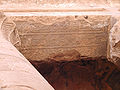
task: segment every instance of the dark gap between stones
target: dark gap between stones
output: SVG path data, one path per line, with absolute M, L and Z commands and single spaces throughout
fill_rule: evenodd
M 91 57 L 85 57 L 78 60 L 68 61 L 57 61 L 50 59 L 46 60 L 38 61 L 29 60 L 33 65 L 45 78 L 55 89 L 56 90 L 120 90 L 120 71 L 118 67 L 111 62 L 109 62 L 106 58 L 100 57 L 93 58 Z

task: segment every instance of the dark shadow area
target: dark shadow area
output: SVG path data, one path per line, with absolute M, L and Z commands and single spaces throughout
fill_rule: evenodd
M 35 67 L 47 80 L 55 89 L 56 90 L 120 90 L 120 71 L 118 67 L 112 63 L 107 60 L 106 58 L 101 57 L 97 58 L 83 57 L 79 60 L 67 61 L 58 61 L 47 59 L 49 60 L 43 61 L 30 61 Z

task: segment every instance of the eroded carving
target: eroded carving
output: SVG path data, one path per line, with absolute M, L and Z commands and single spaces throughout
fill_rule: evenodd
M 120 21 L 118 18 L 118 20 L 114 25 L 110 31 L 110 55 L 112 59 L 111 58 L 112 62 L 113 62 L 119 66 L 118 63 L 119 61 L 120 63 L 119 59 L 120 61 L 119 57 L 120 59 Z
M 3 22 L 1 27 L 1 31 L 5 39 L 9 41 L 14 45 L 17 43 L 21 44 L 20 43 L 20 40 L 18 32 L 16 28 L 15 29 L 16 25 L 13 21 L 13 20 L 9 18 L 5 18 Z
M 97 16 L 91 15 L 87 16 L 90 18 L 85 19 L 84 16 L 77 15 L 79 16 L 75 17 L 77 16 L 30 16 L 26 16 L 12 17 L 16 25 L 16 27 L 20 36 L 21 43 L 22 44 L 17 46 L 17 47 L 23 54 L 26 57 L 33 60 L 42 60 L 49 57 L 50 54 L 54 53 L 58 53 L 63 50 L 68 51 L 66 50 L 74 49 L 78 51 L 83 56 L 91 56 L 95 57 L 100 56 L 106 56 L 107 52 L 107 46 L 108 34 L 108 30 L 110 26 L 110 17 L 109 15 L 105 16 Z

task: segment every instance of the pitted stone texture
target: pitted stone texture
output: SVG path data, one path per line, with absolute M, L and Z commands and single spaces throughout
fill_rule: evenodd
M 92 1 L 88 0 L 83 1 L 85 0 L 48 0 L 50 1 L 46 0 L 2 0 L 0 1 L 1 7 L 5 7 L 8 6 L 9 8 L 20 9 L 18 8 L 22 9 L 20 8 L 24 9 L 22 8 L 27 9 L 24 7 L 33 8 L 37 8 L 37 9 L 42 7 L 43 9 L 46 8 L 65 8 L 63 9 L 71 7 L 75 8 L 78 7 L 78 8 L 81 7 L 101 7 L 99 6 L 104 7 L 109 7 L 107 6 L 111 7 L 115 6 L 119 7 L 120 5 L 120 1 L 118 0 L 90 0 Z M 30 6 L 32 7 L 29 7 Z
M 110 54 L 112 62 L 113 62 L 119 66 L 120 68 L 120 17 L 115 18 L 118 20 L 116 22 L 110 31 Z
M 107 51 L 108 33 L 110 25 L 110 16 L 106 15 L 106 16 L 99 15 L 95 16 L 94 15 L 84 16 L 80 16 L 76 15 L 74 16 L 27 16 L 15 17 L 11 17 L 9 18 L 13 19 L 20 37 L 21 45 L 19 44 L 14 45 L 20 50 L 20 51 L 27 59 L 36 60 L 45 60 L 45 58 L 47 58 L 51 55 L 66 51 L 72 50 L 76 50 L 77 51 L 83 56 L 97 57 L 102 56 L 107 56 Z

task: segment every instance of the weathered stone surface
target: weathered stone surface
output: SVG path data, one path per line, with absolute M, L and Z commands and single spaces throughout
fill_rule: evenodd
M 91 0 L 93 1 L 87 0 L 54 0 L 39 0 L 0 0 L 0 11 L 5 11 L 8 16 L 1 28 L 3 33 L 0 33 L 0 39 L 2 43 L 0 45 L 0 51 L 3 55 L 0 54 L 1 59 L 0 64 L 0 69 L 2 73 L 0 73 L 1 81 L 5 82 L 1 84 L 1 88 L 5 90 L 14 90 L 12 89 L 21 90 L 26 90 L 37 89 L 39 88 L 45 90 L 54 89 L 43 79 L 40 78 L 42 77 L 38 74 L 24 57 L 24 56 L 28 59 L 35 60 L 47 60 L 51 59 L 54 60 L 49 62 L 41 61 L 37 66 L 42 74 L 47 77 L 51 84 L 58 90 L 62 88 L 62 90 L 84 89 L 91 90 L 103 89 L 108 90 L 120 90 L 119 83 L 120 85 L 119 79 L 120 73 L 118 69 L 114 65 L 109 62 L 105 60 L 100 61 L 92 60 L 93 61 L 85 60 L 79 61 L 80 55 L 83 56 L 97 57 L 104 56 L 104 57 L 111 56 L 110 59 L 119 66 L 120 60 L 120 42 L 119 37 L 120 33 L 119 31 L 120 27 L 119 26 L 120 22 L 110 20 L 112 14 L 116 15 L 120 15 L 120 0 Z M 23 56 L 14 48 L 10 42 L 12 42 L 23 54 Z M 109 35 L 109 31 L 112 26 L 110 37 L 110 43 L 108 39 Z M 110 44 L 110 48 L 108 47 L 108 43 Z M 64 62 L 59 62 L 64 59 Z M 20 12 L 26 12 L 21 14 Z M 38 12 L 33 15 L 34 12 Z M 56 11 L 57 15 L 54 15 Z M 5 39 L 1 39 L 2 36 Z M 71 61 L 73 60 L 79 60 L 77 61 Z M 45 83 L 41 83 L 42 80 Z M 20 85 L 16 85 L 17 82 Z M 49 10 L 49 14 L 47 13 Z M 33 76 L 37 74 L 37 76 Z M 37 80 L 34 78 L 38 78 Z M 62 17 L 61 12 L 63 15 Z M 13 70 L 10 72 L 8 71 Z M 48 85 L 48 87 L 45 86 Z
M 119 67 L 120 65 L 120 18 L 118 17 L 117 16 L 117 21 L 116 22 L 110 31 L 110 38 L 109 36 L 110 40 L 110 55 L 111 61 L 118 65 Z
M 18 16 L 10 17 L 14 22 L 16 24 L 16 28 L 20 37 L 21 45 L 16 45 L 16 46 L 19 50 L 27 59 L 36 60 L 45 60 L 45 58 L 48 58 L 52 53 L 52 55 L 55 54 L 54 56 L 58 53 L 64 52 L 65 51 L 74 50 L 78 51 L 81 55 L 82 56 L 96 57 L 105 56 L 106 58 L 107 54 L 107 50 L 108 34 L 109 29 L 110 25 L 110 16 L 108 15 L 104 16 L 100 15 L 95 16 L 93 15 L 89 15 L 87 16 L 88 18 L 85 16 L 73 15 L 75 16 Z
M 10 34 L 11 36 L 11 30 L 12 32 L 14 28 L 14 24 L 11 22 L 8 23 L 6 20 L 8 18 L 6 17 L 0 13 L 0 90 L 55 90 L 52 87 L 39 73 L 19 51 L 15 48 L 9 40 Z
M 78 8 L 78 9 L 80 8 L 85 9 L 94 8 L 92 9 L 97 8 L 103 8 L 114 7 L 118 7 L 119 9 L 120 5 L 120 1 L 118 0 L 90 0 L 92 1 L 88 0 L 83 1 L 85 0 L 48 0 L 50 1 L 46 0 L 1 0 L 0 3 L 0 8 L 2 8 L 2 10 L 7 10 L 11 11 L 13 8 L 13 11 L 19 10 L 23 9 L 21 10 L 23 11 L 27 9 L 27 10 L 29 9 L 31 11 L 30 9 L 36 9 L 34 10 L 38 9 L 37 10 L 42 8 L 43 9 L 66 9 L 66 8 L 68 9 L 72 8 L 73 9 Z M 86 7 L 88 8 L 85 8 Z
M 80 58 L 80 53 L 76 50 L 69 50 L 67 51 L 63 51 L 59 53 L 56 53 L 52 55 L 50 55 L 49 59 L 51 59 L 57 61 L 61 61 L 61 60 L 65 61 L 69 60 L 70 61 L 75 60 L 79 60 Z

